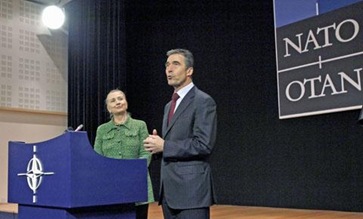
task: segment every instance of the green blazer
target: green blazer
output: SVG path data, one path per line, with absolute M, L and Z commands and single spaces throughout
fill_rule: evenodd
M 102 155 L 110 158 L 121 159 L 134 159 L 136 158 L 147 159 L 147 163 L 149 166 L 151 159 L 151 154 L 144 149 L 143 142 L 149 135 L 146 124 L 144 121 L 131 118 L 129 115 L 125 123 L 120 125 L 115 125 L 112 119 L 108 122 L 100 125 L 97 129 L 94 147 L 94 150 L 98 153 Z M 143 203 L 137 203 L 140 204 L 144 204 L 154 202 L 154 198 L 152 186 L 150 176 L 148 171 L 147 181 L 148 183 L 148 201 Z

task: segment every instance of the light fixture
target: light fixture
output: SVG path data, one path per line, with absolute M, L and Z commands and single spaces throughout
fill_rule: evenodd
M 61 28 L 65 21 L 65 16 L 64 9 L 61 9 L 60 7 L 53 5 L 52 5 L 44 8 L 44 9 L 41 16 L 42 21 L 45 26 L 51 29 L 56 29 Z

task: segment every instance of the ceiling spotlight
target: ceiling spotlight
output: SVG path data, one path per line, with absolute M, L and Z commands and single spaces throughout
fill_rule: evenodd
M 57 29 L 61 27 L 64 23 L 65 19 L 65 15 L 64 10 L 57 6 L 53 5 L 51 6 L 49 6 L 45 7 L 42 13 L 42 16 L 41 16 L 43 24 L 47 27 L 51 29 Z

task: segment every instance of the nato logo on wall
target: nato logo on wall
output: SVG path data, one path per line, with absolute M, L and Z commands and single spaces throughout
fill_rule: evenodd
M 275 30 L 275 35 L 278 93 L 279 118 L 283 119 L 360 109 L 363 102 L 362 88 L 363 58 L 363 35 L 362 31 L 363 19 L 363 0 L 342 0 L 338 1 L 326 0 L 274 0 Z

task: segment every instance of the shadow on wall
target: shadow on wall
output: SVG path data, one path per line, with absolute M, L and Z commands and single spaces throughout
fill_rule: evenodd
M 68 33 L 65 29 L 52 30 L 48 29 L 50 30 L 44 30 L 41 34 L 37 34 L 37 36 L 49 56 L 52 60 L 55 65 L 58 69 L 58 70 L 62 75 L 63 79 L 67 82 L 68 82 Z

